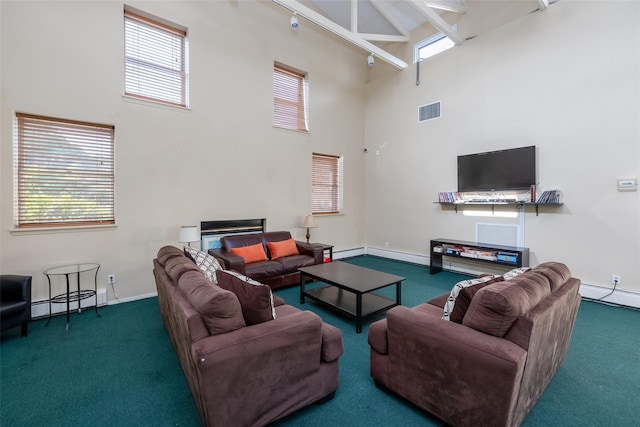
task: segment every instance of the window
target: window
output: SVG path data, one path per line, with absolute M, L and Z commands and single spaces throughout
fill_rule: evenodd
M 273 125 L 280 128 L 299 131 L 308 132 L 308 85 L 306 77 L 304 73 L 288 68 L 279 64 L 274 64 L 273 86 L 274 94 L 274 108 Z
M 313 153 L 312 158 L 312 214 L 328 214 L 341 213 L 343 208 L 342 204 L 343 194 L 343 187 L 342 176 L 343 162 L 342 157 L 336 156 Z
M 161 23 L 142 16 L 126 9 L 124 13 L 125 27 L 125 95 L 184 107 L 188 106 L 188 42 L 185 30 Z
M 414 46 L 414 58 L 415 62 L 428 58 L 449 49 L 456 45 L 453 41 L 442 33 L 439 33 L 415 45 Z
M 15 132 L 15 193 L 14 202 L 16 217 L 17 228 L 114 224 L 114 126 L 95 124 L 17 113 Z

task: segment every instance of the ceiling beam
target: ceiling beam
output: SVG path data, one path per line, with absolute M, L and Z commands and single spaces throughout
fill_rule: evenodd
M 376 57 L 402 70 L 407 68 L 408 64 L 400 59 L 392 55 L 366 40 L 361 36 L 346 29 L 306 6 L 294 0 L 271 0 L 274 2 L 299 15 L 309 21 L 334 34 L 355 45 L 366 51 L 371 53 Z
M 432 8 L 450 12 L 459 13 L 465 13 L 467 10 L 467 0 L 427 0 L 423 2 L 428 6 Z
M 444 34 L 450 39 L 457 45 L 463 44 L 464 40 L 458 35 L 456 30 L 452 27 L 434 11 L 434 10 L 427 6 L 423 0 L 409 0 L 428 20 L 434 27 Z
M 409 36 L 399 35 L 390 35 L 380 34 L 362 33 L 358 33 L 358 35 L 365 39 L 369 41 L 384 42 L 409 42 L 410 40 Z
M 540 12 L 541 11 L 542 11 L 549 7 L 549 1 L 547 0 L 536 0 L 538 4 Z
M 350 11 L 351 31 L 354 33 L 358 33 L 358 0 L 351 0 L 350 6 Z

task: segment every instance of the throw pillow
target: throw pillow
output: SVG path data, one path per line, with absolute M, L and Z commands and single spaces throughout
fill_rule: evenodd
M 239 273 L 229 270 L 222 270 L 218 272 L 218 285 L 222 288 L 233 292 L 237 297 L 240 303 L 244 319 L 247 325 L 252 325 L 275 319 L 276 315 L 272 292 L 270 287 L 255 281 Z
M 185 245 L 184 250 L 195 262 L 198 267 L 204 272 L 208 279 L 215 283 L 217 282 L 216 271 L 223 270 L 217 259 L 211 255 L 205 252 L 186 246 Z
M 455 284 L 444 306 L 444 311 L 442 319 L 449 321 L 453 321 L 457 323 L 461 323 L 468 308 L 475 294 L 481 289 L 489 284 L 504 280 L 502 276 L 490 275 L 485 275 L 475 279 L 464 280 Z
M 532 269 L 529 267 L 522 267 L 520 268 L 513 269 L 503 275 L 504 280 L 510 280 Z
M 267 242 L 267 246 L 271 255 L 271 259 L 275 259 L 287 256 L 298 255 L 299 253 L 297 246 L 293 238 L 286 240 L 275 242 Z
M 200 313 L 210 335 L 214 335 L 233 331 L 246 326 L 239 301 L 235 294 L 218 286 L 213 284 L 204 277 L 201 272 L 191 271 L 183 274 L 179 281 L 179 286 L 193 307 Z
M 262 261 L 266 261 L 268 259 L 265 252 L 262 243 L 257 244 L 248 246 L 233 248 L 230 249 L 230 252 L 239 256 L 244 259 L 245 264 L 250 263 Z

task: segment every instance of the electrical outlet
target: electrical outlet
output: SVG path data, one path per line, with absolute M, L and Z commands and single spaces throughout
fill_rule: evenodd
M 615 285 L 620 285 L 620 280 L 621 282 L 620 275 L 613 274 L 612 277 L 612 284 Z
M 384 244 L 386 249 L 387 248 L 389 247 L 389 242 L 387 241 L 386 240 Z
M 108 277 L 108 284 L 112 285 L 115 284 L 115 274 L 109 274 Z

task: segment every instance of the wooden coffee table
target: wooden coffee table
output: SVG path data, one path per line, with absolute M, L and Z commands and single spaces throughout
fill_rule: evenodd
M 406 278 L 342 262 L 338 261 L 300 268 L 301 277 L 300 290 L 300 303 L 305 304 L 305 297 L 310 298 L 343 314 L 356 319 L 356 333 L 361 333 L 362 327 L 362 319 L 369 316 L 401 304 L 401 282 Z M 396 301 L 371 292 L 395 284 L 396 288 Z M 311 289 L 306 292 L 305 287 L 305 277 L 321 281 L 328 285 Z

